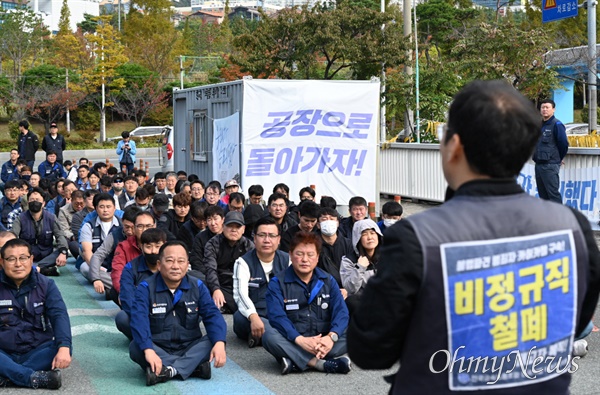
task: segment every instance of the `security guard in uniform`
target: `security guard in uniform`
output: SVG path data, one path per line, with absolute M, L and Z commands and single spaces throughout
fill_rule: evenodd
M 532 103 L 504 81 L 476 81 L 466 86 L 454 99 L 449 111 L 447 127 L 440 139 L 442 167 L 452 196 L 445 204 L 401 221 L 387 229 L 377 274 L 366 285 L 359 308 L 353 315 L 348 331 L 348 350 L 353 362 L 365 369 L 387 369 L 400 360 L 400 367 L 390 391 L 394 394 L 432 393 L 441 394 L 479 390 L 486 394 L 567 394 L 574 365 L 570 365 L 573 340 L 588 326 L 597 303 L 599 290 L 600 257 L 588 220 L 580 213 L 567 207 L 527 195 L 515 181 L 523 165 L 531 156 L 539 137 L 539 116 Z
M 179 241 L 171 241 L 162 245 L 159 254 L 158 272 L 140 283 L 136 291 L 131 313 L 131 325 L 134 340 L 130 343 L 130 355 L 132 360 L 139 364 L 146 373 L 146 385 L 152 385 L 167 381 L 177 376 L 185 380 L 190 376 L 207 379 L 211 377 L 210 362 L 214 361 L 214 366 L 218 368 L 223 366 L 226 360 L 225 345 L 227 328 L 225 321 L 213 301 L 207 288 L 201 281 L 187 275 L 189 261 L 186 245 Z M 200 326 L 202 320 L 207 332 L 207 336 L 203 336 Z

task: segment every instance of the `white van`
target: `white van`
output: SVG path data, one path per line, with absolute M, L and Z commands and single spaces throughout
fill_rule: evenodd
M 174 171 L 174 152 L 173 143 L 174 145 L 173 136 L 173 129 L 169 126 L 165 126 L 162 131 L 161 135 L 162 143 L 161 147 L 159 149 L 159 163 L 162 172 L 167 172 Z

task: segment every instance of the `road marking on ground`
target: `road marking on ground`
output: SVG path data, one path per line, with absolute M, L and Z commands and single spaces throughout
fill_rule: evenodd
M 113 317 L 121 310 L 117 308 L 115 309 L 96 309 L 76 308 L 71 309 L 67 309 L 70 317 L 81 316 L 108 316 Z
M 90 323 L 92 324 L 85 324 L 81 325 L 73 326 L 71 330 L 72 332 L 72 336 L 77 336 L 83 334 L 98 332 L 115 333 L 119 333 L 118 329 L 114 326 L 105 325 Z

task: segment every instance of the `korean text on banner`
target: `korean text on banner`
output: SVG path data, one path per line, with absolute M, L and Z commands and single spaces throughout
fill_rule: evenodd
M 228 117 L 214 120 L 213 127 L 214 133 L 212 154 L 213 156 L 213 179 L 218 180 L 223 184 L 228 180 L 235 178 L 239 181 L 240 177 L 239 148 L 239 112 Z
M 440 248 L 443 267 L 449 349 L 452 358 L 449 379 L 450 390 L 466 390 L 489 389 L 491 383 L 496 388 L 515 387 L 553 378 L 570 368 L 572 346 L 576 320 L 577 285 L 576 256 L 572 232 L 568 230 L 523 237 L 443 244 Z
M 260 184 L 269 192 L 277 182 L 285 182 L 293 192 L 292 196 L 303 187 L 313 184 L 317 186 L 317 194 L 332 196 L 341 204 L 345 204 L 352 197 L 358 195 L 365 197 L 369 201 L 376 201 L 376 157 L 379 102 L 379 83 L 367 81 L 323 81 L 313 80 L 303 81 L 281 80 L 244 80 L 244 102 L 242 127 L 243 133 L 242 158 L 242 182 L 245 189 L 254 184 Z

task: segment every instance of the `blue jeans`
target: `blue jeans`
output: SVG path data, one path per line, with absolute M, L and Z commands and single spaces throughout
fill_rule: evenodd
M 58 349 L 54 341 L 50 341 L 45 343 L 25 354 L 8 354 L 0 349 L 0 376 L 8 379 L 17 386 L 24 387 L 31 387 L 31 383 L 30 376 L 36 371 L 46 371 L 51 370 L 52 362 L 58 351 Z
M 538 190 L 538 194 L 541 199 L 552 201 L 562 204 L 562 198 L 559 191 L 559 186 L 560 182 L 559 177 L 560 164 L 535 164 L 535 170 L 536 182 Z
M 198 365 L 209 360 L 210 355 L 213 345 L 207 335 L 193 342 L 185 349 L 176 353 L 170 353 L 153 343 L 153 348 L 156 353 L 161 359 L 164 366 L 170 366 L 175 368 L 180 376 L 185 380 L 191 375 Z M 133 340 L 129 346 L 130 358 L 145 370 L 148 364 L 145 358 L 144 351 L 140 349 Z

